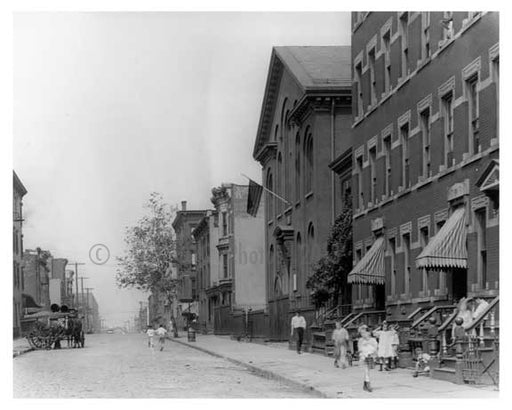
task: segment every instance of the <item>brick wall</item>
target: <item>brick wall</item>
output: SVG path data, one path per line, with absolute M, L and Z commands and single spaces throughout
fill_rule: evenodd
M 475 185 L 476 180 L 492 158 L 498 158 L 498 147 L 490 144 L 492 138 L 496 138 L 496 86 L 489 77 L 489 49 L 498 42 L 498 13 L 488 13 L 478 18 L 461 32 L 467 13 L 453 13 L 453 23 L 456 38 L 438 53 L 438 44 L 442 37 L 442 29 L 438 22 L 444 17 L 442 12 L 430 12 L 430 43 L 432 59 L 417 69 L 421 54 L 421 14 L 409 13 L 409 25 L 408 29 L 410 78 L 402 85 L 394 89 L 391 97 L 381 102 L 379 106 L 354 123 L 354 150 L 376 135 L 383 137 L 382 132 L 389 124 L 393 124 L 392 141 L 397 141 L 400 131 L 397 119 L 410 109 L 409 136 L 410 179 L 414 189 L 396 195 L 401 184 L 402 162 L 402 146 L 396 142 L 391 155 L 392 177 L 391 189 L 395 196 L 379 206 L 368 209 L 354 219 L 354 243 L 371 236 L 370 221 L 377 217 L 385 217 L 385 229 L 399 228 L 403 223 L 412 222 L 411 243 L 411 298 L 418 298 L 422 283 L 422 273 L 416 270 L 414 261 L 421 251 L 419 243 L 417 219 L 426 215 L 431 215 L 430 238 L 435 234 L 434 213 L 448 207 L 446 195 L 450 185 L 469 179 L 470 189 L 468 201 L 481 193 Z M 478 57 L 480 58 L 480 84 L 479 88 L 480 110 L 480 137 L 483 153 L 461 165 L 469 149 L 469 130 L 468 107 L 464 92 L 465 83 L 461 71 Z M 371 13 L 352 34 L 352 55 L 356 56 L 377 32 L 380 40 L 380 28 L 389 18 L 393 19 L 391 41 L 392 86 L 396 87 L 400 70 L 401 38 L 396 36 L 398 13 Z M 443 120 L 440 109 L 438 88 L 454 76 L 454 153 L 457 166 L 449 172 L 439 173 L 445 157 Z M 431 158 L 432 182 L 418 184 L 422 169 L 422 134 L 418 128 L 418 114 L 417 103 L 431 94 Z M 498 267 L 497 227 L 488 228 L 488 278 L 497 277 Z M 398 233 L 396 262 L 397 270 L 397 294 L 402 293 L 404 288 L 404 257 L 401 238 Z M 385 181 L 384 155 L 377 158 L 377 187 L 378 197 L 384 193 Z M 371 187 L 368 167 L 363 172 L 363 190 L 366 208 Z M 468 252 L 475 254 L 476 244 L 472 230 L 472 214 L 468 221 Z M 468 286 L 476 280 L 476 261 L 474 254 L 469 258 Z M 429 288 L 434 289 L 439 275 L 434 273 L 429 276 Z M 387 281 L 391 279 L 391 265 L 387 256 L 386 261 Z M 383 71 L 383 65 L 377 64 L 375 69 Z M 358 195 L 354 184 L 354 198 Z M 353 182 L 357 182 L 357 176 L 353 176 Z M 378 82 L 384 77 L 377 75 Z

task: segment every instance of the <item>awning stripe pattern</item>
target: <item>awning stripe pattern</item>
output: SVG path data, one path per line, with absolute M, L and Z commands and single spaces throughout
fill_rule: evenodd
M 448 268 L 467 268 L 467 254 L 466 239 L 467 235 L 466 222 L 466 216 L 464 206 L 455 210 L 436 235 L 431 239 L 427 245 L 416 259 L 416 264 L 417 268 L 439 269 Z
M 378 237 L 371 247 L 349 274 L 347 279 L 349 283 L 368 284 L 384 284 L 385 280 L 384 255 L 384 237 Z

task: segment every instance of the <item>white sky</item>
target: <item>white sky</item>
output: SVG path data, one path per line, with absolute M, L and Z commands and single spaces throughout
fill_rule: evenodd
M 88 251 L 93 244 L 102 243 L 108 246 L 113 256 L 122 254 L 124 227 L 135 223 L 142 214 L 142 205 L 152 191 L 161 192 L 169 203 L 175 204 L 187 199 L 189 210 L 210 207 L 210 189 L 222 182 L 244 182 L 241 171 L 260 181 L 260 168 L 251 155 L 259 118 L 272 45 L 350 45 L 350 13 L 168 13 L 19 13 L 14 15 L 14 143 L 14 168 L 28 190 L 24 203 L 24 247 L 50 249 L 55 256 L 88 263 L 78 269 L 88 277 L 87 286 L 93 287 L 100 306 L 100 314 L 110 322 L 121 322 L 136 313 L 141 295 L 116 288 L 114 259 L 100 267 L 89 262 Z

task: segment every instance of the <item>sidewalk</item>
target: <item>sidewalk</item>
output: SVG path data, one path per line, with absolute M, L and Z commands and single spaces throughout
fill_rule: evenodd
M 253 343 L 239 342 L 223 337 L 196 334 L 196 342 L 188 342 L 186 334 L 176 340 L 171 337 L 171 341 L 220 357 L 247 368 L 264 377 L 280 381 L 312 393 L 319 397 L 330 398 L 464 398 L 499 398 L 499 393 L 494 386 L 480 386 L 474 387 L 436 380 L 423 376 L 413 378 L 410 370 L 396 369 L 389 372 L 374 370 L 370 374 L 373 393 L 364 392 L 362 388 L 363 382 L 362 370 L 357 364 L 344 370 L 333 366 L 333 359 L 319 354 L 305 353 L 299 355 L 294 351 Z
M 29 344 L 26 338 L 18 338 L 13 340 L 13 357 L 16 357 L 23 354 L 33 350 L 33 349 Z

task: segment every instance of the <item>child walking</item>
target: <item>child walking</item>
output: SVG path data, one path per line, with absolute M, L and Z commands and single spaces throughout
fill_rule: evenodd
M 148 339 L 148 346 L 149 348 L 153 348 L 154 346 L 154 339 L 155 331 L 152 326 L 153 325 L 149 325 L 147 330 L 146 332 Z
M 364 379 L 363 390 L 369 392 L 373 392 L 370 383 L 369 371 L 374 368 L 374 360 L 377 355 L 378 345 L 376 339 L 372 337 L 366 325 L 361 325 L 358 330 L 361 336 L 358 342 L 358 347 L 360 359 L 360 363 L 362 364 L 364 372 Z
M 339 362 L 341 359 L 341 365 L 344 370 L 347 366 L 347 356 L 349 339 L 349 335 L 346 329 L 342 327 L 340 322 L 336 322 L 336 328 L 333 332 L 332 337 L 334 344 L 334 359 L 335 357 L 334 366 L 339 368 Z
M 156 331 L 156 333 L 159 338 L 160 351 L 163 351 L 165 344 L 165 340 L 167 332 L 167 330 L 163 327 L 162 323 Z

